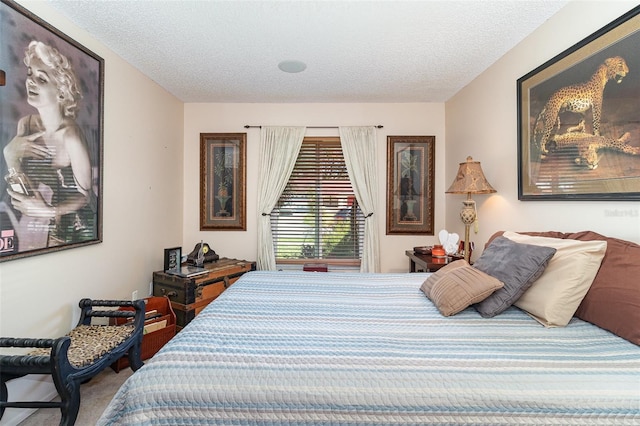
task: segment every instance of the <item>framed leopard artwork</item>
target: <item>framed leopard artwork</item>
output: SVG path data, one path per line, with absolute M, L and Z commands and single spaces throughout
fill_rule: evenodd
M 518 114 L 518 195 L 520 200 L 640 200 L 640 49 L 640 5 L 583 40 L 517 80 Z

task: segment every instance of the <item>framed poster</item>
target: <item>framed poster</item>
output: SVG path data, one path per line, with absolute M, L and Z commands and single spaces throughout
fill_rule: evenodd
M 246 174 L 246 133 L 200 133 L 200 230 L 246 230 L 245 184 Z
M 102 58 L 12 1 L 0 0 L 0 27 L 2 31 L 0 54 L 0 68 L 5 77 L 5 85 L 0 87 L 0 174 L 4 177 L 0 181 L 0 261 L 4 261 L 102 242 L 102 163 L 103 141 L 103 94 L 104 62 Z
M 520 200 L 640 200 L 640 122 L 637 115 L 640 107 L 640 6 L 626 14 L 524 76 L 517 81 L 518 110 L 518 196 Z
M 434 174 L 435 136 L 387 136 L 387 201 L 386 234 L 434 235 Z

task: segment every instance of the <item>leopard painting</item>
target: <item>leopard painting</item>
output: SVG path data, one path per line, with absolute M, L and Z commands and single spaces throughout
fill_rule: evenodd
M 626 61 L 622 57 L 616 56 L 605 60 L 598 68 L 588 81 L 578 84 L 567 86 L 559 89 L 551 96 L 540 113 L 534 125 L 534 145 L 538 148 L 541 160 L 545 158 L 548 151 L 546 146 L 555 127 L 560 129 L 560 113 L 566 111 L 583 114 L 591 108 L 592 112 L 593 135 L 600 136 L 599 131 L 604 89 L 609 80 L 614 80 L 619 84 L 629 71 Z
M 631 146 L 627 143 L 630 138 L 630 133 L 626 132 L 624 135 L 617 139 L 606 137 L 593 135 L 582 131 L 575 131 L 565 133 L 561 135 L 554 135 L 549 142 L 550 148 L 553 149 L 552 146 L 556 149 L 573 148 L 577 148 L 579 156 L 575 158 L 575 163 L 581 166 L 585 166 L 589 169 L 594 169 L 598 167 L 599 160 L 598 151 L 605 149 L 613 150 L 631 155 L 640 155 L 640 147 Z

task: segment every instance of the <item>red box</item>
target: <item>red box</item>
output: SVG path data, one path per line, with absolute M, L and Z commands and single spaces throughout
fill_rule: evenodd
M 316 272 L 328 272 L 328 268 L 327 264 L 321 263 L 305 263 L 303 267 L 303 271 Z

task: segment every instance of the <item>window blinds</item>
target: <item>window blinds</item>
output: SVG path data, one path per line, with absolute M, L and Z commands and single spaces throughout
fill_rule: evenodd
M 352 260 L 359 260 L 364 235 L 363 216 L 357 205 L 346 167 L 339 138 L 305 138 L 289 181 L 275 208 L 271 214 L 271 222 L 275 253 L 279 262 L 289 259 L 322 259 L 326 261 L 333 259 Z

